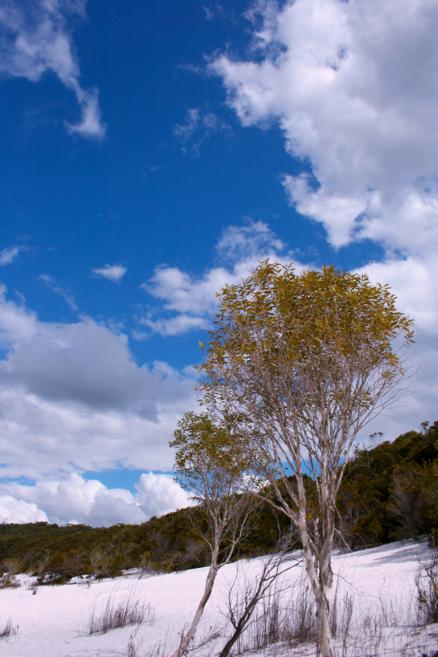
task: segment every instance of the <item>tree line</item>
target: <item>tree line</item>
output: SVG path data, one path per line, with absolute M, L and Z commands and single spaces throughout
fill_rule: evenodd
M 169 572 L 208 565 L 207 547 L 197 533 L 196 509 L 187 508 L 148 521 L 140 525 L 117 525 L 107 528 L 95 528 L 83 525 L 60 526 L 53 523 L 0 524 L 0 569 L 10 573 L 28 572 L 40 577 L 41 581 L 62 583 L 75 576 L 90 575 L 98 577 L 119 576 L 125 569 L 142 568 L 151 572 Z M 370 449 L 358 451 L 349 464 L 340 489 L 338 501 L 343 534 L 349 547 L 355 549 L 375 546 L 396 540 L 438 535 L 438 421 L 419 431 L 410 431 L 391 441 L 385 441 Z M 271 506 L 266 503 L 254 510 L 248 524 L 249 530 L 233 558 L 257 556 L 268 553 L 275 548 L 279 534 L 288 532 L 289 523 L 274 512 Z M 337 547 L 347 549 L 342 541 Z

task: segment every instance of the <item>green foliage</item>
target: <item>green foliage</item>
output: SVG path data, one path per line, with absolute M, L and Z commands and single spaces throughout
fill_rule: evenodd
M 338 271 L 331 267 L 324 267 L 322 271 L 307 271 L 298 276 L 291 266 L 266 261 L 259 266 L 251 276 L 240 284 L 226 286 L 220 294 L 220 307 L 209 345 L 208 358 L 203 369 L 213 385 L 230 385 L 227 376 L 239 367 L 244 368 L 247 382 L 253 355 L 257 354 L 253 374 L 262 371 L 268 372 L 272 381 L 276 380 L 282 367 L 288 367 L 288 388 L 296 396 L 304 392 L 307 406 L 321 403 L 321 387 L 313 391 L 308 384 L 311 376 L 317 375 L 319 384 L 336 400 L 337 392 L 354 383 L 353 379 L 359 372 L 362 379 L 377 369 L 388 382 L 402 374 L 402 366 L 394 347 L 396 337 L 406 344 L 413 340 L 412 321 L 396 309 L 396 299 L 386 285 L 372 285 L 366 275 Z M 361 386 L 353 403 L 366 406 L 370 403 L 371 389 Z M 276 389 L 277 398 L 281 400 L 281 391 Z
M 65 526 L 52 525 L 45 523 L 0 525 L 0 566 L 3 571 L 14 573 L 28 572 L 38 576 L 41 583 L 61 583 L 76 575 L 94 575 L 98 577 L 119 576 L 123 570 L 135 567 L 161 571 L 169 571 L 206 565 L 206 549 L 196 536 L 192 535 L 190 515 L 195 511 L 188 509 L 183 511 L 153 519 L 142 525 L 117 525 L 107 528 L 93 528 L 81 525 Z
M 384 442 L 373 449 L 360 451 L 354 460 L 348 464 L 338 498 L 338 509 L 342 519 L 341 526 L 346 539 L 354 547 L 384 543 L 392 540 L 417 537 L 424 534 L 431 534 L 438 526 L 438 423 L 435 422 L 422 433 L 413 431 L 402 435 L 392 442 Z
M 175 439 L 170 442 L 170 446 L 175 449 L 175 469 L 179 482 L 194 493 L 199 500 L 211 499 L 219 502 L 223 495 L 229 495 L 235 492 L 243 473 L 249 464 L 249 454 L 247 445 L 237 431 L 231 417 L 226 424 L 218 425 L 208 413 L 196 414 L 188 411 L 180 420 L 174 433 Z

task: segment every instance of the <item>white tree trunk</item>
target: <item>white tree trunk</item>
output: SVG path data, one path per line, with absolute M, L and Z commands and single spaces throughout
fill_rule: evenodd
M 206 580 L 203 594 L 196 610 L 189 628 L 182 634 L 179 645 L 171 657 L 185 657 L 196 634 L 197 629 L 207 603 L 211 595 L 218 571 L 218 551 L 217 549 L 213 552 L 211 563 Z
M 305 493 L 303 482 L 297 476 L 298 494 L 300 499 L 297 523 L 303 548 L 306 572 L 309 581 L 313 592 L 316 604 L 318 635 L 318 648 L 320 657 L 333 657 L 329 619 L 330 607 L 329 600 L 329 594 L 332 582 L 331 557 L 333 537 L 331 510 L 327 508 L 327 512 L 323 519 L 323 533 L 325 537 L 320 548 L 316 550 L 310 539 L 307 525 Z
M 329 623 L 329 606 L 328 599 L 325 592 L 321 590 L 317 601 L 318 619 L 318 648 L 320 657 L 332 657 L 331 638 Z

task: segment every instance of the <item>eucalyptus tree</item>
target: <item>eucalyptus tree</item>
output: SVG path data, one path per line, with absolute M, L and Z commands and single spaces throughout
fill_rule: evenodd
M 220 305 L 202 369 L 204 377 L 202 385 L 206 406 L 216 414 L 233 415 L 240 418 L 240 433 L 247 436 L 247 443 L 256 455 L 252 465 L 270 482 L 275 495 L 271 502 L 287 516 L 296 528 L 303 548 L 305 568 L 315 599 L 317 613 L 319 650 L 322 657 L 331 657 L 332 653 L 329 625 L 330 591 L 332 580 L 331 558 L 336 528 L 336 500 L 346 464 L 359 433 L 379 412 L 399 396 L 398 385 L 404 373 L 402 350 L 413 340 L 412 321 L 396 309 L 396 298 L 386 285 L 371 284 L 366 275 L 337 271 L 332 267 L 296 274 L 293 267 L 265 261 L 242 283 L 225 287 L 219 296 Z M 309 474 L 313 481 L 309 487 Z
M 216 423 L 211 414 L 187 412 L 180 420 L 170 446 L 175 449 L 175 470 L 177 479 L 191 494 L 197 504 L 198 532 L 202 539 L 207 543 L 210 554 L 210 562 L 203 592 L 188 628 L 182 632 L 178 646 L 172 657 L 182 657 L 188 653 L 193 643 L 197 629 L 206 605 L 211 595 L 219 569 L 231 560 L 239 542 L 245 534 L 248 521 L 256 500 L 251 490 L 251 474 L 247 472 L 250 451 L 243 440 L 243 436 L 235 431 L 235 421 L 228 415 L 221 424 Z

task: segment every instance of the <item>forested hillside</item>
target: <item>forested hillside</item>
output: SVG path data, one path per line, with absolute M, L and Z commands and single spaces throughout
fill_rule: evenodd
M 169 571 L 204 565 L 208 557 L 206 547 L 197 534 L 196 525 L 202 521 L 197 510 L 193 508 L 175 512 L 140 525 L 118 525 L 108 528 L 95 528 L 79 525 L 65 527 L 43 523 L 20 525 L 0 525 L 0 566 L 3 572 L 11 573 L 26 572 L 37 574 L 42 582 L 61 582 L 77 574 L 92 574 L 99 577 L 119 575 L 122 570 L 137 567 L 153 571 Z M 348 466 L 338 500 L 340 517 L 339 528 L 343 536 L 339 547 L 347 545 L 354 549 L 383 543 L 403 538 L 412 538 L 425 534 L 438 534 L 438 421 L 419 432 L 414 431 L 404 434 L 392 442 L 384 442 L 372 449 L 360 451 Z M 275 546 L 280 532 L 286 531 L 289 525 L 284 517 L 277 517 L 265 502 L 253 515 L 250 532 L 241 546 L 238 556 L 250 556 L 266 553 Z M 313 481 L 307 480 L 310 490 Z

